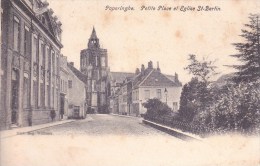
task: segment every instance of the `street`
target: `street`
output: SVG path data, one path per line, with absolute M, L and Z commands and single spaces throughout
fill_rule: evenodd
M 147 125 L 143 124 L 141 118 L 131 117 L 125 117 L 115 116 L 103 114 L 90 114 L 86 119 L 80 120 L 73 122 L 44 129 L 40 130 L 38 130 L 33 134 L 49 134 L 47 133 L 54 135 L 68 135 L 76 134 L 74 135 L 83 134 L 93 136 L 104 135 L 102 136 L 111 135 L 116 135 L 139 136 L 159 136 L 170 137 L 173 139 L 177 139 L 165 133 L 151 127 Z
M 108 115 L 89 115 L 86 119 L 76 121 L 39 130 L 22 135 L 18 135 L 1 140 L 0 163 L 4 166 L 75 166 L 119 166 L 123 165 L 128 166 L 192 166 L 200 166 L 225 165 L 232 166 L 241 165 L 239 166 L 256 165 L 259 161 L 259 142 L 258 137 L 228 136 L 220 136 L 206 139 L 203 142 L 197 141 L 186 142 L 141 123 L 141 119 L 132 117 L 131 118 Z

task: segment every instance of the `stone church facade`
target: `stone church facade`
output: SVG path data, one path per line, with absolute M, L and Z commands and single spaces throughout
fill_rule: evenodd
M 93 30 L 88 42 L 88 48 L 81 51 L 80 60 L 80 71 L 86 75 L 87 75 L 87 99 L 88 111 L 98 112 L 102 112 L 107 110 L 105 109 L 108 109 L 109 102 L 108 104 L 108 97 L 110 94 L 110 85 L 108 77 L 109 73 L 108 60 L 107 50 L 100 47 L 99 39 L 96 34 L 95 28 L 93 28 Z

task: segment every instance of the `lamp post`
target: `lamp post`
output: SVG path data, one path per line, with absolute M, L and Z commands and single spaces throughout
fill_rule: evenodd
M 165 91 L 164 91 L 166 98 L 166 105 L 167 103 L 168 92 L 166 88 L 165 87 Z
M 142 113 L 142 106 L 143 108 L 142 104 L 142 100 L 139 100 L 141 104 L 141 106 L 140 110 L 137 114 L 138 117 L 141 111 Z

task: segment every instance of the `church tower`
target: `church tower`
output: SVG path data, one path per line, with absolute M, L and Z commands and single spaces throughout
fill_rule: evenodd
M 96 32 L 94 26 L 90 37 L 88 41 L 88 48 L 81 51 L 80 62 L 80 68 L 81 72 L 87 75 L 88 80 L 87 91 L 87 103 L 90 108 L 96 112 L 100 112 L 101 113 L 107 110 L 105 110 L 108 105 L 109 88 L 108 73 L 109 75 L 108 61 L 107 50 L 105 49 L 100 48 L 99 38 L 97 37 Z

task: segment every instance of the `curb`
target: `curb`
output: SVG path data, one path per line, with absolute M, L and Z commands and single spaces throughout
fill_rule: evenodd
M 109 115 L 122 117 L 129 118 L 134 118 L 137 119 L 142 117 L 130 116 L 125 115 L 113 114 L 109 114 Z
M 11 137 L 17 136 L 19 132 L 22 133 L 28 133 L 43 129 L 45 129 L 50 127 L 57 126 L 69 123 L 75 122 L 77 120 L 69 120 L 65 121 L 59 121 L 55 124 L 51 123 L 41 124 L 42 125 L 47 125 L 45 126 L 40 127 L 39 124 L 37 127 L 37 125 L 29 127 L 13 129 L 14 130 L 5 130 L 0 132 L 0 139 L 5 139 Z M 61 123 L 58 123 L 59 122 Z
M 167 133 L 181 139 L 186 140 L 192 140 L 203 141 L 203 139 L 198 136 L 192 135 L 194 134 L 186 133 L 181 131 L 164 125 L 158 124 L 154 122 L 147 120 L 143 119 L 142 122 L 145 124 L 155 128 L 159 130 Z

